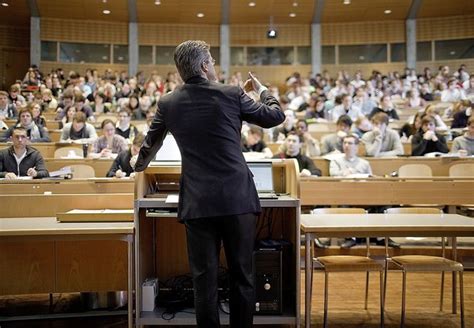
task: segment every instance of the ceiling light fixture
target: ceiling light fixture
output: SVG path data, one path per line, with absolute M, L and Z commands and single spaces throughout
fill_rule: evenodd
M 107 0 L 102 0 L 103 3 L 107 3 Z
M 203 18 L 205 16 L 204 13 L 197 13 L 197 17 L 199 18 Z
M 297 3 L 296 1 L 292 3 L 293 8 L 294 7 L 297 7 L 298 5 L 298 1 Z
M 157 5 L 161 5 L 161 1 L 159 0 L 155 0 L 154 4 Z
M 343 3 L 344 5 L 348 5 L 351 4 L 351 0 L 344 0 Z
M 392 11 L 388 9 L 384 11 L 384 14 L 388 14 L 387 15 L 392 13 Z
M 296 17 L 296 13 L 291 13 L 290 12 L 289 17 L 295 18 L 293 17 Z
M 254 2 L 249 2 L 248 5 L 250 7 L 255 7 L 256 5 L 256 3 Z
M 8 3 L 4 2 L 3 3 L 2 1 L 1 6 L 6 7 L 10 6 L 9 5 Z
M 104 11 L 103 9 L 103 14 L 108 15 L 112 12 L 109 10 L 105 9 Z

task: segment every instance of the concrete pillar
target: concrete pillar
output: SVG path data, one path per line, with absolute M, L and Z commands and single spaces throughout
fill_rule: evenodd
M 128 43 L 129 59 L 129 76 L 134 76 L 137 74 L 138 70 L 139 57 L 138 38 L 138 27 L 136 22 L 129 22 L 129 38 Z
M 230 29 L 228 24 L 221 24 L 220 27 L 220 70 L 223 74 L 226 79 L 230 76 L 230 64 L 231 66 L 230 59 Z
M 30 65 L 36 65 L 39 67 L 41 59 L 41 48 L 40 25 L 40 17 L 32 17 L 34 16 L 30 17 Z
M 313 76 L 318 73 L 321 73 L 322 69 L 322 56 L 321 33 L 321 24 L 317 24 L 313 23 L 312 25 L 311 23 L 311 37 L 312 61 L 311 59 L 312 67 L 312 72 Z
M 406 22 L 406 51 L 407 67 L 411 68 L 416 69 L 416 19 L 407 19 Z

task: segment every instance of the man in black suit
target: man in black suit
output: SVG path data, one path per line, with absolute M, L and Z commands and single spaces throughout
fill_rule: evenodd
M 209 45 L 202 41 L 185 41 L 176 48 L 174 58 L 179 73 L 185 84 L 160 99 L 156 115 L 140 151 L 135 167 L 136 172 L 144 170 L 160 148 L 166 134 L 169 130 L 176 140 L 182 156 L 182 173 L 179 198 L 178 217 L 186 224 L 188 255 L 193 278 L 197 324 L 200 328 L 220 327 L 218 310 L 217 279 L 221 240 L 224 245 L 231 283 L 230 292 L 230 327 L 252 327 L 255 304 L 255 292 L 252 257 L 254 247 L 256 216 L 261 210 L 259 201 L 251 173 L 247 166 L 241 150 L 241 132 L 242 120 L 267 128 L 283 123 L 285 117 L 277 101 L 258 80 L 250 74 L 244 86 L 245 91 L 257 91 L 262 103 L 255 103 L 240 87 L 218 84 L 213 60 L 209 51 Z

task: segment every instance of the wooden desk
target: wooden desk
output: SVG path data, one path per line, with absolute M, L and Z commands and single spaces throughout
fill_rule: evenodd
M 458 205 L 474 203 L 474 179 L 464 178 L 442 178 L 438 177 L 430 178 L 368 178 L 364 179 L 330 178 L 300 178 L 300 197 L 302 206 L 329 205 L 389 205 L 412 204 L 427 204 Z
M 4 218 L 13 218 L 30 217 L 33 213 L 39 217 L 55 217 L 56 213 L 65 212 L 74 209 L 129 209 L 133 208 L 134 197 L 133 193 L 101 193 L 75 194 L 54 194 L 50 195 L 38 194 L 20 194 L 0 195 L 0 204 L 3 204 L 0 210 L 0 222 Z
M 105 178 L 97 179 L 83 179 L 61 180 L 36 179 L 32 180 L 0 180 L 0 195 L 10 195 L 33 194 L 42 195 L 50 193 L 55 195 L 58 194 L 109 194 L 113 193 L 118 194 L 130 194 L 134 192 L 134 179 L 126 178 L 122 179 L 110 178 Z
M 133 240 L 134 228 L 132 223 L 58 223 L 54 217 L 34 217 L 30 218 L 3 218 L 0 222 L 0 277 L 0 295 L 9 295 L 39 293 L 127 290 L 129 299 L 128 306 L 128 327 L 132 327 L 133 286 L 132 282 L 133 268 Z M 108 247 L 97 248 L 97 242 L 108 242 Z M 122 248 L 123 242 L 127 242 L 127 250 Z M 125 257 L 129 261 L 122 261 Z
M 369 161 L 372 171 L 374 175 L 382 177 L 386 175 L 389 175 L 393 172 L 399 170 L 400 166 L 407 164 L 424 164 L 430 166 L 434 176 L 444 177 L 448 177 L 450 167 L 456 164 L 465 163 L 474 163 L 474 158 L 446 157 L 438 157 L 434 158 L 424 157 L 364 157 L 365 160 Z M 320 157 L 313 157 L 313 161 L 317 167 L 321 170 L 323 176 L 329 176 L 329 169 L 330 161 Z
M 454 214 L 433 215 L 429 214 L 335 214 L 325 214 L 323 215 L 301 215 L 301 230 L 305 235 L 305 327 L 309 328 L 311 321 L 311 297 L 312 293 L 311 276 L 311 247 L 310 242 L 317 237 L 373 237 L 382 236 L 401 237 L 416 236 L 445 237 L 453 237 L 453 259 L 456 260 L 456 242 L 455 237 L 462 236 L 474 236 L 474 219 Z M 456 307 L 456 291 L 453 287 L 453 313 L 455 313 Z M 455 279 L 453 274 L 453 286 L 456 286 Z
M 56 149 L 63 147 L 76 147 L 82 150 L 82 144 L 66 143 L 43 142 L 42 142 L 40 143 L 31 143 L 30 145 L 38 150 L 42 154 L 43 158 L 54 158 L 54 153 Z M 13 144 L 11 143 L 0 143 L 0 149 L 6 148 L 11 146 Z
M 56 171 L 64 167 L 77 164 L 84 164 L 92 166 L 94 168 L 96 177 L 106 177 L 107 172 L 108 172 L 112 165 L 113 161 L 112 159 L 92 159 L 88 158 L 84 159 L 57 159 L 50 157 L 52 158 L 45 158 L 45 164 L 49 172 L 50 171 Z

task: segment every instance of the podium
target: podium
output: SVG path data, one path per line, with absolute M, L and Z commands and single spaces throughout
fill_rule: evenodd
M 148 278 L 157 278 L 161 281 L 165 281 L 173 277 L 190 273 L 188 263 L 185 228 L 177 219 L 177 203 L 166 202 L 167 194 L 178 194 L 181 167 L 178 163 L 174 165 L 151 166 L 137 175 L 134 210 L 135 232 L 135 283 L 136 289 L 135 318 L 137 327 L 148 325 L 196 325 L 193 307 L 176 312 L 171 320 L 167 320 L 164 308 L 157 307 L 152 311 L 142 311 L 142 284 Z M 284 283 L 282 303 L 283 307 L 282 314 L 262 315 L 254 315 L 254 324 L 275 326 L 280 325 L 300 326 L 300 204 L 297 198 L 298 168 L 296 160 L 274 160 L 272 167 L 275 189 L 279 199 L 269 199 L 261 200 L 262 212 L 257 221 L 257 239 L 281 239 L 291 243 L 291 253 L 285 258 L 286 262 L 281 264 L 288 272 Z M 229 324 L 229 316 L 220 310 L 221 324 Z M 221 266 L 225 266 L 225 255 L 221 251 Z

